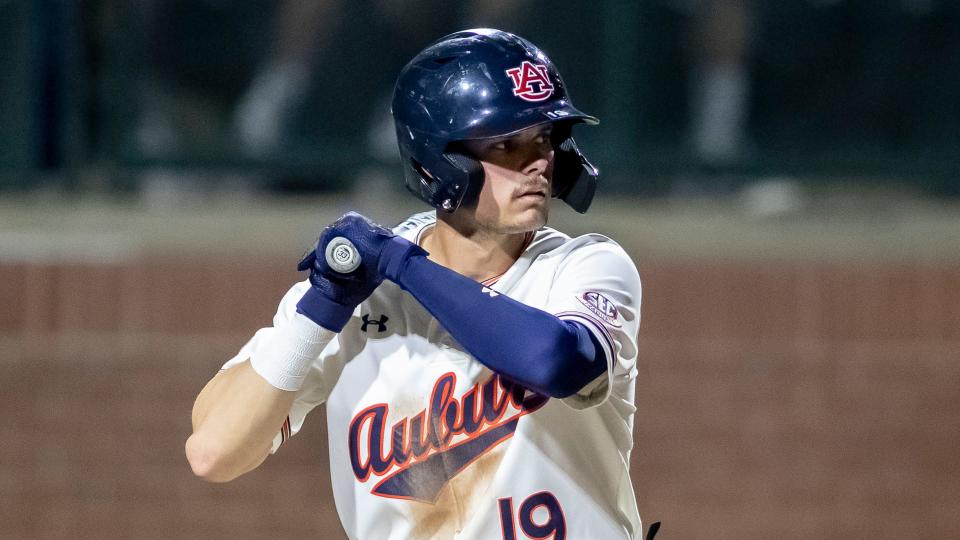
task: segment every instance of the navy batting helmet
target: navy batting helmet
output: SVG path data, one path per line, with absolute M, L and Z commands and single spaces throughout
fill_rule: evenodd
M 571 136 L 572 125 L 576 123 L 596 124 L 599 120 L 576 109 L 571 103 L 564 84 L 556 68 L 543 52 L 529 41 L 507 32 L 491 29 L 472 29 L 451 34 L 433 43 L 411 60 L 400 73 L 395 89 L 392 108 L 407 188 L 427 203 L 451 212 L 476 195 L 483 181 L 483 169 L 476 159 L 457 150 L 456 141 L 506 136 L 530 127 L 548 123 L 555 124 L 551 136 L 555 150 L 553 193 L 582 214 L 589 208 L 595 190 L 598 172 L 581 153 Z

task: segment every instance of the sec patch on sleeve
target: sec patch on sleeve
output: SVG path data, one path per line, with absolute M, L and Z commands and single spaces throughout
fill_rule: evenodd
M 592 312 L 608 324 L 615 327 L 621 326 L 619 313 L 613 301 L 600 293 L 595 291 L 585 291 L 576 298 Z

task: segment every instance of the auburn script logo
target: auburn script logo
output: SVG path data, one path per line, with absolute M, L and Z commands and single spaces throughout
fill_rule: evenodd
M 445 484 L 483 454 L 513 436 L 520 418 L 541 408 L 550 398 L 527 391 L 521 386 L 504 380 L 494 373 L 486 382 L 476 384 L 459 398 L 452 397 L 457 381 L 455 373 L 449 372 L 440 377 L 432 390 L 428 407 L 411 418 L 401 418 L 388 431 L 386 423 L 389 407 L 385 402 L 362 409 L 352 420 L 349 429 L 349 450 L 352 468 L 358 481 L 367 482 L 372 475 L 381 478 L 371 491 L 373 495 L 433 503 Z
M 542 101 L 553 95 L 554 87 L 550 81 L 547 65 L 534 64 L 525 59 L 519 67 L 506 70 L 506 74 L 511 78 L 514 86 L 513 94 L 527 101 L 536 102 Z

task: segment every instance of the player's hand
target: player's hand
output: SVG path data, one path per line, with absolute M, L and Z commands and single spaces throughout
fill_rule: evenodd
M 340 331 L 349 319 L 355 307 L 368 298 L 385 277 L 396 276 L 403 262 L 411 255 L 427 253 L 416 245 L 395 235 L 390 231 L 351 211 L 324 229 L 314 249 L 306 254 L 298 264 L 298 271 L 310 270 L 309 280 L 312 286 L 297 305 L 298 310 L 319 325 L 336 332 Z M 337 237 L 347 238 L 356 247 L 360 260 L 359 267 L 348 273 L 340 273 L 331 269 L 324 256 L 328 244 Z
M 319 239 L 315 253 L 325 253 L 329 243 L 339 237 L 349 240 L 357 250 L 360 261 L 357 269 L 347 274 L 341 274 L 331 269 L 324 258 L 321 265 L 314 261 L 314 267 L 323 275 L 331 279 L 341 276 L 356 276 L 358 281 L 379 283 L 384 278 L 396 281 L 403 263 L 410 257 L 428 254 L 414 243 L 397 236 L 387 229 L 354 212 L 350 212 L 340 218 L 325 229 Z
M 332 271 L 323 257 L 316 257 L 317 249 L 307 252 L 298 264 L 298 270 L 302 271 L 309 270 L 310 274 L 308 279 L 315 290 L 332 301 L 345 306 L 355 306 L 364 301 L 384 279 L 377 274 L 369 275 L 366 268 L 360 267 L 355 271 L 348 274 L 342 274 Z
M 375 258 L 372 264 L 366 260 L 360 260 L 361 264 L 352 272 L 344 274 L 333 271 L 328 264 L 324 255 L 327 243 L 338 236 L 342 236 L 348 214 L 324 229 L 314 249 L 305 254 L 298 264 L 298 271 L 310 271 L 309 280 L 312 288 L 297 303 L 297 310 L 321 326 L 335 332 L 341 331 L 357 306 L 367 298 L 383 280 L 377 268 Z

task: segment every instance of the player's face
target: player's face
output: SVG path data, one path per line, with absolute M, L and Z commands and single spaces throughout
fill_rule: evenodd
M 484 169 L 485 179 L 477 200 L 474 217 L 478 226 L 496 233 L 507 234 L 532 231 L 546 225 L 551 197 L 551 183 L 554 153 L 550 138 L 551 125 L 528 128 L 509 137 L 466 141 L 466 150 L 480 161 Z

